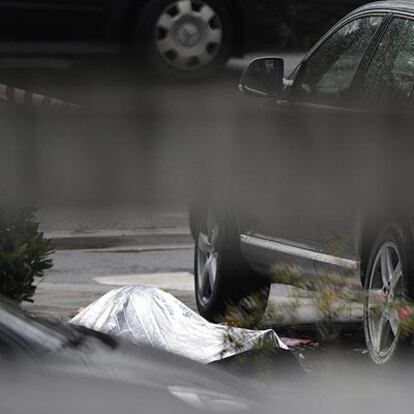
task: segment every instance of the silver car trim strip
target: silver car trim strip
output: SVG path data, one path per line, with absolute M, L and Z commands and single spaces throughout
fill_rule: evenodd
M 240 238 L 242 243 L 256 247 L 274 251 L 281 253 L 306 259 L 335 266 L 353 270 L 357 270 L 359 267 L 359 262 L 326 254 L 313 251 L 279 242 L 244 234 L 241 234 Z

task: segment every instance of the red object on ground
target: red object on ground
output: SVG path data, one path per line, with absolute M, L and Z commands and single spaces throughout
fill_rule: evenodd
M 404 307 L 398 310 L 399 318 L 404 321 L 405 320 L 406 320 L 411 316 L 411 312 L 410 308 L 406 307 Z
M 309 339 L 288 338 L 281 338 L 282 341 L 290 348 L 292 348 L 304 346 L 309 346 L 317 343 Z

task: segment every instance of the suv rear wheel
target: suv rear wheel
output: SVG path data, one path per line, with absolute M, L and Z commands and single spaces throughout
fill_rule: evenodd
M 402 227 L 398 224 L 392 224 L 385 227 L 380 233 L 372 249 L 368 265 L 365 286 L 367 294 L 364 312 L 364 327 L 366 343 L 370 357 L 378 365 L 389 365 L 390 362 L 399 360 L 401 356 L 406 355 L 407 349 L 401 328 L 401 310 L 408 309 L 410 293 L 409 279 L 413 274 L 414 265 L 411 250 L 411 244 L 408 236 Z

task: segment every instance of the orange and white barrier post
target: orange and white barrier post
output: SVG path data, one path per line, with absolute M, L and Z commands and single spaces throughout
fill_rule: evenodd
M 5 101 L 19 105 L 24 105 L 34 107 L 40 109 L 60 109 L 67 108 L 80 109 L 80 106 L 71 103 L 67 103 L 58 99 L 53 98 L 43 95 L 27 91 L 10 86 L 0 84 L 0 100 Z

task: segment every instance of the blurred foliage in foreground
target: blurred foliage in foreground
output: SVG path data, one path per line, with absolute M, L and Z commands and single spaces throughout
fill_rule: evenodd
M 291 320 L 300 319 L 299 312 L 302 303 L 303 295 L 307 296 L 316 314 L 318 320 L 317 327 L 321 335 L 321 339 L 328 342 L 336 339 L 337 335 L 337 322 L 341 320 L 341 316 L 348 314 L 353 306 L 361 306 L 365 303 L 366 293 L 360 286 L 354 275 L 351 273 L 347 276 L 341 276 L 334 274 L 327 273 L 319 277 L 307 276 L 300 267 L 294 266 L 275 266 L 273 269 L 273 282 L 293 287 L 291 294 L 291 299 L 288 305 L 285 303 L 281 309 L 273 308 L 273 318 L 277 319 L 287 315 Z
M 0 294 L 10 298 L 20 303 L 24 301 L 31 301 L 35 292 L 35 279 L 43 277 L 46 270 L 52 268 L 52 261 L 49 256 L 54 252 L 50 242 L 45 239 L 43 233 L 39 231 L 39 225 L 35 220 L 33 210 L 29 209 L 21 210 L 0 209 Z

